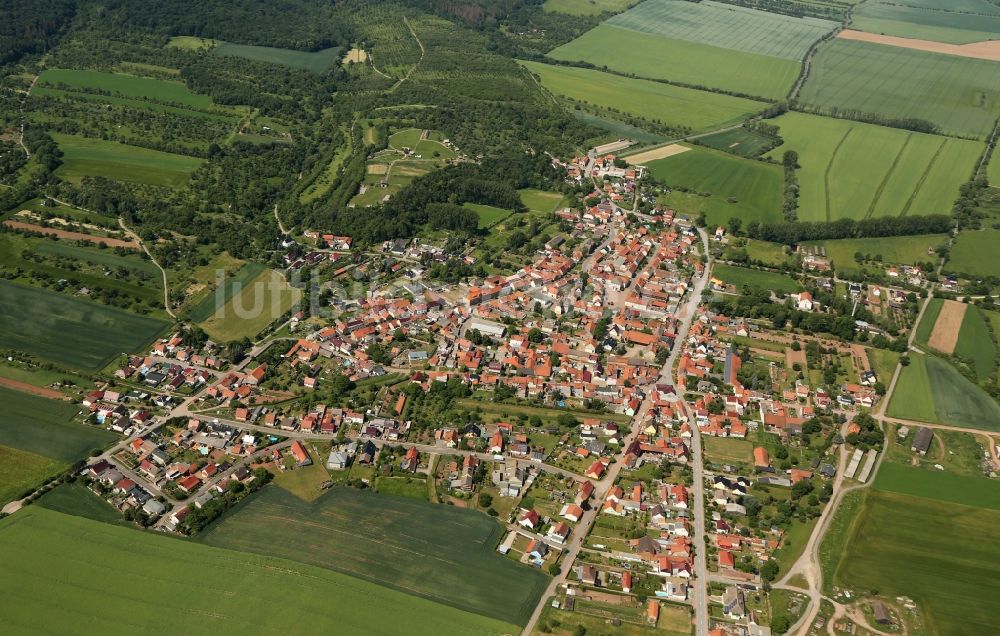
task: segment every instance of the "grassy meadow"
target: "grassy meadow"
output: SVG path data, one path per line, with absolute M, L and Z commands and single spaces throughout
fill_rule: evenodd
M 583 61 L 615 71 L 653 79 L 661 79 L 688 85 L 722 89 L 767 99 L 779 99 L 784 98 L 799 74 L 800 64 L 796 61 L 734 50 L 691 41 L 657 36 L 618 27 L 604 23 L 548 53 L 554 59 L 568 61 Z
M 244 45 L 221 42 L 210 51 L 213 55 L 237 57 L 259 62 L 271 64 L 309 71 L 318 74 L 339 63 L 342 51 L 341 47 L 333 47 L 314 52 L 261 46 Z
M 763 108 L 764 104 L 751 100 L 675 86 L 659 82 L 624 77 L 595 70 L 523 61 L 522 65 L 539 77 L 543 86 L 552 93 L 603 108 L 612 108 L 634 116 L 696 131 L 719 127 L 738 121 Z
M 42 87 L 48 86 L 58 88 L 66 87 L 70 90 L 90 90 L 107 91 L 112 94 L 130 98 L 138 98 L 199 109 L 209 109 L 215 106 L 210 96 L 191 91 L 182 81 L 168 81 L 132 75 L 75 69 L 47 69 L 39 75 L 37 86 Z
M 951 636 L 992 632 L 994 619 L 992 599 L 1000 597 L 1000 575 L 992 565 L 1000 553 L 1000 511 L 967 506 L 936 499 L 892 492 L 882 489 L 877 478 L 874 488 L 866 491 L 855 510 L 839 511 L 833 527 L 841 526 L 842 551 L 832 574 L 824 572 L 835 585 L 861 592 L 873 590 L 888 598 L 903 594 L 913 598 L 919 606 L 930 633 Z M 946 476 L 928 473 L 928 478 L 934 477 L 947 485 Z M 822 552 L 829 553 L 829 546 L 825 540 Z
M 974 277 L 979 276 L 1000 276 L 1000 259 L 995 258 L 995 251 L 1000 242 L 1000 229 L 985 229 L 977 231 L 972 230 L 960 232 L 952 246 L 944 270 Z
M 948 138 L 850 121 L 793 112 L 779 117 L 772 122 L 779 127 L 784 142 L 767 155 L 778 160 L 787 149 L 798 152 L 800 193 L 798 217 L 806 221 L 824 221 L 847 217 L 856 219 L 881 216 L 949 214 L 962 184 L 969 179 L 983 146 L 979 142 Z
M 496 521 L 482 513 L 346 488 L 333 488 L 309 504 L 277 488 L 268 488 L 228 514 L 198 538 L 203 542 L 214 546 L 250 552 L 260 552 L 328 568 L 400 591 L 510 623 L 525 624 L 548 580 L 542 573 L 520 565 L 495 553 L 495 546 L 504 530 Z
M 1000 64 L 988 61 L 926 52 L 865 42 L 835 39 L 820 46 L 813 60 L 810 74 L 799 95 L 799 102 L 820 112 L 856 110 L 895 119 L 912 118 L 927 120 L 939 126 L 943 132 L 984 138 L 991 132 L 1000 110 Z
M 229 301 L 234 295 L 240 292 L 263 272 L 267 269 L 265 265 L 258 263 L 247 263 L 231 274 L 227 276 L 221 281 L 212 281 L 214 285 L 211 292 L 207 294 L 196 303 L 190 306 L 187 311 L 187 318 L 193 322 L 199 323 L 207 320 Z
M 858 5 L 853 14 L 852 28 L 874 33 L 957 44 L 963 44 L 993 39 L 1000 33 L 1000 7 L 988 0 L 923 0 L 900 2 L 893 0 L 869 0 Z
M 719 264 L 714 267 L 712 271 L 713 276 L 740 289 L 746 285 L 761 289 L 772 290 L 779 295 L 797 292 L 803 289 L 802 285 L 788 275 L 765 271 L 751 269 L 723 264 Z
M 511 215 L 513 211 L 487 205 L 470 203 L 466 203 L 462 206 L 472 211 L 477 214 L 479 221 L 478 225 L 479 229 L 487 229 Z
M 230 551 L 55 512 L 36 505 L 0 522 L 0 559 L 4 564 L 4 576 L 0 578 L 0 612 L 9 631 L 63 633 L 80 630 L 110 633 L 160 630 L 167 624 L 180 632 L 224 634 L 308 632 L 369 633 L 438 635 L 444 633 L 487 635 L 517 632 L 511 624 L 437 604 L 329 570 L 279 558 Z M 193 581 L 195 572 L 208 572 L 209 590 Z M 117 583 L 111 586 L 80 585 L 81 581 L 106 580 L 110 577 Z M 280 606 L 274 604 L 279 590 Z
M 884 265 L 860 265 L 855 260 L 855 254 L 859 253 L 868 258 L 882 257 L 882 262 L 886 264 L 897 264 L 912 265 L 919 262 L 938 262 L 937 254 L 927 252 L 947 242 L 947 235 L 940 234 L 908 236 L 834 240 L 807 242 L 806 245 L 820 245 L 825 248 L 827 256 L 839 272 L 858 272 L 864 270 L 876 270 L 884 271 Z
M 726 224 L 731 217 L 740 217 L 744 223 L 751 221 L 767 222 L 780 220 L 781 216 L 783 172 L 780 166 L 741 158 L 725 153 L 694 146 L 690 151 L 650 162 L 646 165 L 653 176 L 674 188 L 683 188 L 690 191 L 692 204 L 704 204 L 704 210 L 693 210 L 682 201 L 669 201 L 678 205 L 677 209 L 691 213 L 705 211 L 709 225 Z
M 66 296 L 57 292 L 0 281 L 0 347 L 18 350 L 67 367 L 88 371 L 95 371 L 107 365 L 115 356 L 125 352 L 136 352 L 151 343 L 168 325 L 165 321 L 135 314 L 79 298 Z
M 268 269 L 259 273 L 256 277 L 248 281 L 242 289 L 234 294 L 206 320 L 200 323 L 201 328 L 214 339 L 219 342 L 226 342 L 255 336 L 282 315 L 291 309 L 301 296 L 301 291 L 291 286 L 280 272 Z
M 52 136 L 63 153 L 62 165 L 57 169 L 57 174 L 68 181 L 77 182 L 88 176 L 102 176 L 112 180 L 125 181 L 163 186 L 180 186 L 187 182 L 191 174 L 203 163 L 202 159 L 123 144 L 118 142 L 53 133 Z

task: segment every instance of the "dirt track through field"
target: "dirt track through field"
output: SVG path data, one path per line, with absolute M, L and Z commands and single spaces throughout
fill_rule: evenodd
M 656 148 L 630 156 L 624 158 L 629 165 L 636 165 L 651 161 L 665 158 L 673 156 L 689 151 L 690 147 L 679 144 L 672 144 Z
M 39 387 L 34 385 L 6 378 L 0 377 L 0 386 L 12 389 L 16 391 L 27 393 L 42 397 L 63 400 L 70 400 L 67 396 L 53 389 L 43 387 Z
M 122 247 L 128 249 L 138 250 L 140 247 L 136 242 L 106 237 L 102 237 L 70 231 L 55 229 L 18 221 L 8 220 L 3 223 L 9 227 L 40 233 L 49 236 L 54 236 L 61 239 L 87 241 L 96 244 L 104 243 L 109 247 Z
M 950 355 L 954 351 L 967 307 L 966 304 L 950 300 L 945 300 L 935 323 L 932 333 L 928 340 L 928 345 L 932 348 Z
M 944 43 L 935 41 L 888 36 L 852 30 L 843 30 L 836 36 L 841 39 L 859 41 L 955 56 L 992 61 L 1000 61 L 1000 41 L 992 40 L 960 45 Z

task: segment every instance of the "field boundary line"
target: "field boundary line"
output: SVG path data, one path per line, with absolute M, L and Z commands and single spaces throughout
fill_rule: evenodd
M 825 213 L 827 222 L 831 221 L 831 206 L 830 183 L 830 175 L 833 165 L 842 146 L 855 128 L 852 125 L 845 133 L 832 152 L 824 174 Z
M 902 156 L 913 137 L 913 132 L 907 134 L 903 145 L 897 153 L 889 169 L 886 173 L 878 187 L 866 213 L 864 218 L 868 219 L 873 216 L 876 206 L 880 199 L 888 183 L 899 163 Z
M 947 143 L 948 139 L 944 138 L 938 148 L 935 152 L 914 188 L 903 209 L 900 213 L 900 216 L 905 216 L 908 212 L 920 191 L 921 191 L 933 166 Z

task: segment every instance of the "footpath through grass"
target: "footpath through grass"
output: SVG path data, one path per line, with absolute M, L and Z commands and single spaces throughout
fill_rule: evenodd
M 481 513 L 337 486 L 309 504 L 277 488 L 268 487 L 228 514 L 198 538 L 201 542 L 220 547 L 273 555 L 335 570 L 401 591 L 510 623 L 525 625 L 549 579 L 541 572 L 518 564 L 498 554 L 494 549 L 504 530 L 495 520 Z
M 519 631 L 513 625 L 435 603 L 328 570 L 280 558 L 221 550 L 193 542 L 110 525 L 33 506 L 0 522 L 0 560 L 5 566 L 0 582 L 0 610 L 7 633 L 113 633 L 160 632 L 166 624 L 179 633 L 243 634 L 269 633 L 408 634 L 434 636 L 449 633 L 492 635 Z M 86 581 L 114 581 L 113 585 L 86 585 Z

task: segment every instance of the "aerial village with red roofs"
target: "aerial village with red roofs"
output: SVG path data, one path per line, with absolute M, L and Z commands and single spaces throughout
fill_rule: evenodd
M 390 241 L 369 252 L 352 251 L 352 238 L 313 233 L 286 239 L 288 271 L 322 270 L 330 282 L 364 283 L 361 294 L 320 293 L 321 315 L 295 309 L 236 354 L 188 328 L 155 343 L 147 355 L 125 357 L 106 387 L 88 392 L 81 403 L 96 423 L 124 436 L 122 442 L 89 462 L 81 472 L 88 485 L 134 522 L 164 532 L 193 534 L 271 480 L 314 494 L 335 486 L 382 490 L 417 484 L 417 497 L 482 511 L 504 525 L 497 554 L 552 577 L 533 618 L 596 608 L 609 620 L 655 625 L 666 616 L 703 616 L 714 634 L 764 636 L 809 621 L 824 632 L 810 540 L 837 488 L 866 482 L 882 452 L 871 435 L 892 368 L 878 368 L 859 339 L 894 339 L 912 325 L 916 311 L 911 289 L 834 282 L 821 254 L 800 254 L 794 294 L 754 289 L 723 271 L 740 262 L 740 242 L 723 227 L 706 231 L 658 200 L 659 191 L 644 186 L 643 170 L 600 150 L 553 164 L 582 195 L 578 204 L 555 209 L 516 267 L 482 267 L 452 282 L 434 280 L 432 269 L 446 259 L 442 243 L 431 240 Z M 482 265 L 482 256 L 471 249 L 459 257 L 464 267 Z

